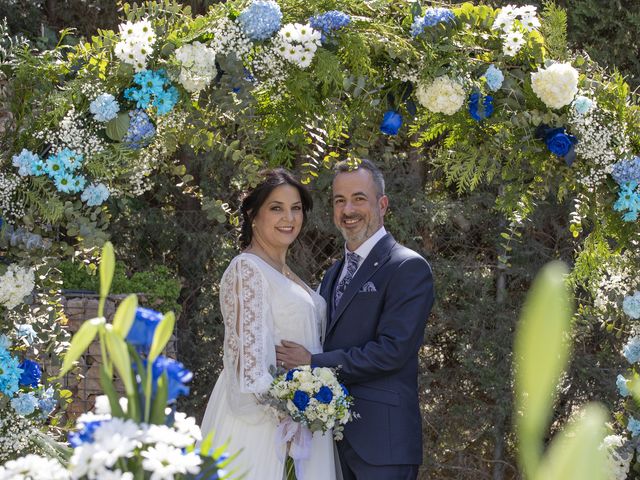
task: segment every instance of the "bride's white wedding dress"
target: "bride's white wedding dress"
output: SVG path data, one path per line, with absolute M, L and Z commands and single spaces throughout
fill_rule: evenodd
M 268 369 L 276 364 L 275 347 L 282 340 L 290 340 L 299 343 L 312 353 L 321 353 L 321 337 L 324 328 L 326 305 L 324 299 L 310 288 L 302 286 L 278 272 L 258 256 L 248 253 L 242 253 L 233 259 L 222 278 L 220 288 L 220 302 L 225 325 L 224 356 L 224 368 L 213 389 L 202 423 L 203 437 L 213 430 L 216 446 L 227 442 L 229 454 L 241 451 L 231 465 L 240 472 L 247 471 L 246 480 L 282 480 L 284 473 L 284 461 L 278 456 L 275 438 L 277 422 L 272 412 L 258 402 L 256 396 L 267 391 L 273 379 Z M 303 461 L 304 480 L 336 480 L 336 465 L 332 434 L 317 432 L 313 435 L 310 458 Z

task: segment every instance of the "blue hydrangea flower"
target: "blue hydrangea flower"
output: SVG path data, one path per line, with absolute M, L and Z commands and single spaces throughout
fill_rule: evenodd
M 38 400 L 38 407 L 40 410 L 40 417 L 43 419 L 49 416 L 53 411 L 57 405 L 57 401 L 55 398 L 55 392 L 52 386 L 45 390 L 41 390 Z
M 501 70 L 496 67 L 492 63 L 488 68 L 483 76 L 486 80 L 487 88 L 492 91 L 496 91 L 500 89 L 503 83 L 504 79 L 504 75 Z
M 415 18 L 411 28 L 411 34 L 414 36 L 418 36 L 428 27 L 432 27 L 440 23 L 450 22 L 455 20 L 455 14 L 450 9 L 437 7 L 439 8 L 428 8 L 424 16 Z
M 19 392 L 18 396 L 14 397 L 11 401 L 11 405 L 16 413 L 19 415 L 26 416 L 31 414 L 35 411 L 38 406 L 38 401 L 36 398 L 31 392 L 27 393 Z
M 82 430 L 72 432 L 68 434 L 68 440 L 70 444 L 74 449 L 80 446 L 85 443 L 93 443 L 94 439 L 94 433 L 97 428 L 103 423 L 103 420 L 99 420 L 95 421 L 91 421 L 84 424 Z
M 580 95 L 575 97 L 574 101 L 572 103 L 574 110 L 580 115 L 584 115 L 589 112 L 592 108 L 594 104 L 592 100 L 585 96 Z
M 168 379 L 168 402 L 170 403 L 176 400 L 179 395 L 189 395 L 189 387 L 185 384 L 190 382 L 193 376 L 192 372 L 185 368 L 182 363 L 164 356 L 160 355 L 154 362 L 152 366 L 152 378 L 154 389 L 154 394 L 157 387 L 157 382 L 161 375 L 166 372 Z
M 37 337 L 36 332 L 30 324 L 21 324 L 16 327 L 16 335 L 19 339 L 23 339 L 27 345 L 31 345 Z
M 238 16 L 237 20 L 245 34 L 251 39 L 259 41 L 268 39 L 281 28 L 282 13 L 279 6 L 276 2 L 269 0 L 256 0 Z
M 97 184 L 91 184 L 85 188 L 81 196 L 81 200 L 85 202 L 89 206 L 98 206 L 105 202 L 109 197 L 110 193 L 106 185 L 101 183 Z
M 61 173 L 54 177 L 54 184 L 57 190 L 64 193 L 74 193 L 73 184 L 74 177 L 69 173 Z
M 155 128 L 148 116 L 143 110 L 134 110 L 129 112 L 130 120 L 130 124 L 128 130 L 123 139 L 123 142 L 129 145 L 133 149 L 139 149 L 148 145 L 155 134 Z
M 295 391 L 293 398 L 293 402 L 296 407 L 301 411 L 305 411 L 309 403 L 310 399 L 309 395 L 305 392 L 298 390 Z
M 39 156 L 32 152 L 24 148 L 20 153 L 12 157 L 12 162 L 13 166 L 18 168 L 18 174 L 21 176 L 27 176 L 32 174 L 33 169 L 33 165 L 40 160 Z
M 20 378 L 23 372 L 19 365 L 18 359 L 12 356 L 6 348 L 0 348 L 0 392 L 10 397 L 14 395 L 18 391 L 19 387 Z
M 640 361 L 640 336 L 634 336 L 628 340 L 623 348 L 622 353 L 623 355 L 630 364 L 634 364 Z
M 333 394 L 332 390 L 328 387 L 326 386 L 322 386 L 314 396 L 320 403 L 327 404 L 331 403 L 331 402 L 333 398 Z
M 627 430 L 631 433 L 632 437 L 637 437 L 640 433 L 640 421 L 636 420 L 634 417 L 630 416 L 629 419 L 627 426 Z
M 398 132 L 402 124 L 402 115 L 394 110 L 389 110 L 384 113 L 382 123 L 381 121 L 380 128 L 381 132 L 388 135 L 396 135 Z
M 140 351 L 148 353 L 152 342 L 155 331 L 163 317 L 161 313 L 154 310 L 141 307 L 137 307 L 135 315 L 135 318 L 126 338 L 126 341 L 135 347 Z
M 480 121 L 491 116 L 493 112 L 494 108 L 493 103 L 493 97 L 489 95 L 484 96 L 484 99 L 479 92 L 473 92 L 469 98 L 469 105 L 468 109 L 472 118 L 477 121 Z M 482 97 L 482 103 L 479 102 Z
M 640 183 L 640 157 L 636 156 L 634 158 L 622 160 L 616 163 L 613 167 L 611 174 L 615 181 L 620 185 L 626 184 L 632 182 Z
M 104 93 L 95 98 L 90 104 L 89 109 L 96 121 L 103 122 L 107 122 L 117 117 L 120 108 L 118 103 L 113 95 L 106 93 Z
M 633 319 L 640 319 L 640 291 L 636 291 L 633 295 L 625 297 L 623 301 L 623 310 L 627 315 Z
M 335 10 L 332 10 L 318 15 L 312 16 L 309 20 L 311 27 L 322 32 L 321 41 L 325 42 L 327 35 L 348 25 L 352 21 L 349 15 L 343 12 Z
M 42 372 L 40 365 L 36 362 L 28 359 L 25 359 L 19 366 L 22 370 L 19 382 L 21 386 L 37 387 L 39 383 L 41 378 Z
M 622 375 L 620 374 L 617 376 L 616 383 L 620 396 L 626 397 L 630 395 L 630 391 L 628 389 L 627 384 L 628 380 Z

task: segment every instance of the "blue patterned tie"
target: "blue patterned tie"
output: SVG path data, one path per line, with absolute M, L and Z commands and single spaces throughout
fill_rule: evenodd
M 335 291 L 334 300 L 334 308 L 337 308 L 340 300 L 347 286 L 353 278 L 354 275 L 358 267 L 360 257 L 358 254 L 351 252 L 347 252 L 347 260 L 346 273 L 337 286 Z

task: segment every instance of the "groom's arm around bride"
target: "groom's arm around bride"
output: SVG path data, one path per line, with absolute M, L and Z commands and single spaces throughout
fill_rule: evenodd
M 415 479 L 422 460 L 422 431 L 418 395 L 418 352 L 423 339 L 425 324 L 434 300 L 433 278 L 428 263 L 417 253 L 400 245 L 384 229 L 383 218 L 388 206 L 382 174 L 371 162 L 364 160 L 355 168 L 345 163 L 337 165 L 333 185 L 334 222 L 345 238 L 345 259 L 333 265 L 324 276 L 319 293 L 327 300 L 327 322 L 322 354 L 311 355 L 296 344 L 287 341 L 277 348 L 278 359 L 288 367 L 309 363 L 314 366 L 340 367 L 339 375 L 355 399 L 354 411 L 361 417 L 345 426 L 345 438 L 338 446 L 344 477 L 370 480 Z

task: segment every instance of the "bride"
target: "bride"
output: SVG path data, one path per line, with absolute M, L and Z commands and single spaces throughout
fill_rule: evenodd
M 241 204 L 242 224 L 240 243 L 243 252 L 233 259 L 223 275 L 220 287 L 220 302 L 225 325 L 224 354 L 224 368 L 212 392 L 202 423 L 203 437 L 213 431 L 216 446 L 227 442 L 229 453 L 240 452 L 233 464 L 241 471 L 247 471 L 246 480 L 282 480 L 285 474 L 284 446 L 276 442 L 277 419 L 260 400 L 260 395 L 267 391 L 273 379 L 269 369 L 276 364 L 275 346 L 285 339 L 300 343 L 312 353 L 322 352 L 321 337 L 324 328 L 326 306 L 323 298 L 307 286 L 286 264 L 287 251 L 300 232 L 312 205 L 312 199 L 304 186 L 283 169 L 265 171 L 263 180 L 245 196 Z M 336 480 L 336 467 L 332 432 L 313 434 L 310 455 L 301 465 L 305 480 Z

